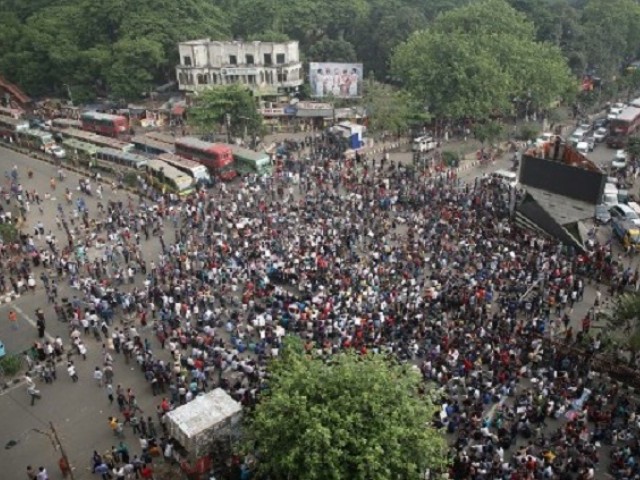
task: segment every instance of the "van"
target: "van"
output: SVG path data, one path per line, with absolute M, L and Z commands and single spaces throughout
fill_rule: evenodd
M 640 205 L 636 202 L 628 202 L 627 205 L 634 213 L 640 217 Z
M 602 203 L 610 207 L 617 205 L 619 204 L 618 195 L 618 189 L 614 184 L 607 183 L 605 186 L 602 199 Z
M 412 146 L 412 151 L 417 152 L 427 152 L 433 150 L 437 147 L 437 142 L 434 141 L 433 137 L 427 136 L 422 136 L 414 139 Z
M 515 188 L 518 184 L 518 180 L 517 173 L 512 171 L 506 170 L 498 170 L 494 172 L 493 171 L 492 176 Z

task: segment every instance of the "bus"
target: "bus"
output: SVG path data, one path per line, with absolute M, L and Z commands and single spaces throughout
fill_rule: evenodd
M 164 186 L 168 186 L 173 191 L 179 195 L 188 195 L 194 191 L 194 179 L 188 175 L 169 164 L 159 159 L 149 159 L 147 165 L 147 171 Z
M 93 132 L 112 137 L 117 137 L 120 135 L 125 134 L 128 130 L 128 120 L 125 116 L 108 114 L 92 111 L 81 114 L 80 120 L 82 125 L 82 129 L 88 131 Z
M 193 137 L 182 137 L 175 140 L 175 148 L 176 154 L 185 158 L 196 161 L 206 166 L 212 172 L 215 177 L 225 181 L 230 181 L 238 175 L 234 168 L 234 159 L 230 148 L 223 144 L 210 143 Z
M 26 129 L 18 133 L 18 140 L 29 147 L 35 149 L 45 151 L 56 144 L 53 136 L 51 133 L 44 131 L 32 129 Z
M 22 118 L 24 113 L 22 110 L 5 107 L 0 106 L 0 116 L 3 117 L 7 117 L 11 118 L 18 119 Z
M 4 117 L 0 116 L 0 135 L 3 139 L 7 140 L 15 140 L 17 134 L 21 132 L 29 129 L 29 122 L 25 120 L 10 118 L 12 117 Z
M 77 160 L 89 167 L 94 167 L 96 164 L 96 159 L 99 148 L 97 146 L 74 139 L 66 139 L 62 143 L 69 155 L 70 158 Z
M 135 136 L 130 139 L 136 149 L 148 154 L 155 155 L 159 155 L 167 153 L 173 153 L 174 149 L 173 145 L 169 144 L 150 138 L 146 136 Z
M 133 144 L 112 138 L 89 132 L 72 128 L 63 129 L 55 130 L 64 138 L 72 138 L 84 142 L 93 144 L 99 147 L 119 150 L 123 152 L 129 152 L 135 148 Z
M 99 148 L 96 154 L 97 159 L 113 165 L 119 165 L 123 167 L 135 170 L 140 170 L 146 167 L 149 161 L 147 158 L 140 155 L 109 148 Z
M 176 139 L 176 137 L 172 135 L 160 132 L 151 131 L 144 134 L 144 136 L 156 141 L 174 146 Z
M 636 131 L 640 125 L 640 107 L 629 106 L 624 108 L 618 116 L 610 121 L 610 132 L 612 136 L 626 136 L 630 135 Z
M 192 178 L 196 184 L 207 186 L 212 186 L 212 180 L 206 167 L 200 163 L 168 153 L 158 155 L 158 159 L 184 172 Z
M 69 128 L 80 129 L 82 128 L 82 124 L 79 120 L 75 120 L 67 118 L 57 118 L 53 119 L 51 123 L 52 127 L 59 129 L 64 129 Z
M 239 174 L 254 174 L 262 176 L 267 175 L 271 175 L 273 172 L 273 168 L 270 156 L 265 152 L 258 152 L 245 148 L 233 145 L 228 145 L 232 152 L 235 162 L 235 167 Z

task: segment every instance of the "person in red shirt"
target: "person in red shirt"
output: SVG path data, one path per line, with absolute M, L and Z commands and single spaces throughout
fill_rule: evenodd
M 146 464 L 145 463 L 140 471 L 140 474 L 143 479 L 153 479 L 153 471 L 149 465 Z

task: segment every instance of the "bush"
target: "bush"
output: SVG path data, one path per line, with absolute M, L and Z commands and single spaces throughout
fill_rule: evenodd
M 138 175 L 134 172 L 128 172 L 124 175 L 123 182 L 124 184 L 128 186 L 133 188 L 137 188 L 138 186 Z
M 525 125 L 520 128 L 516 134 L 516 138 L 519 140 L 526 141 L 534 140 L 538 135 L 539 132 L 537 127 Z
M 460 155 L 456 152 L 446 150 L 442 152 L 442 160 L 444 164 L 448 167 L 458 167 L 460 162 Z
M 22 366 L 22 360 L 20 356 L 14 355 L 5 355 L 0 361 L 0 367 L 4 373 L 5 377 L 13 377 L 20 373 Z

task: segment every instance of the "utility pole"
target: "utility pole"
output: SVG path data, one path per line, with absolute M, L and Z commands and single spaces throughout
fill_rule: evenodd
M 53 444 L 54 448 L 59 450 L 63 461 L 65 462 L 68 469 L 69 476 L 70 480 L 75 480 L 74 474 L 68 457 L 60 440 L 53 424 L 53 422 L 50 422 L 50 426 L 51 432 L 48 432 L 33 428 L 33 432 L 34 431 L 49 438 Z

